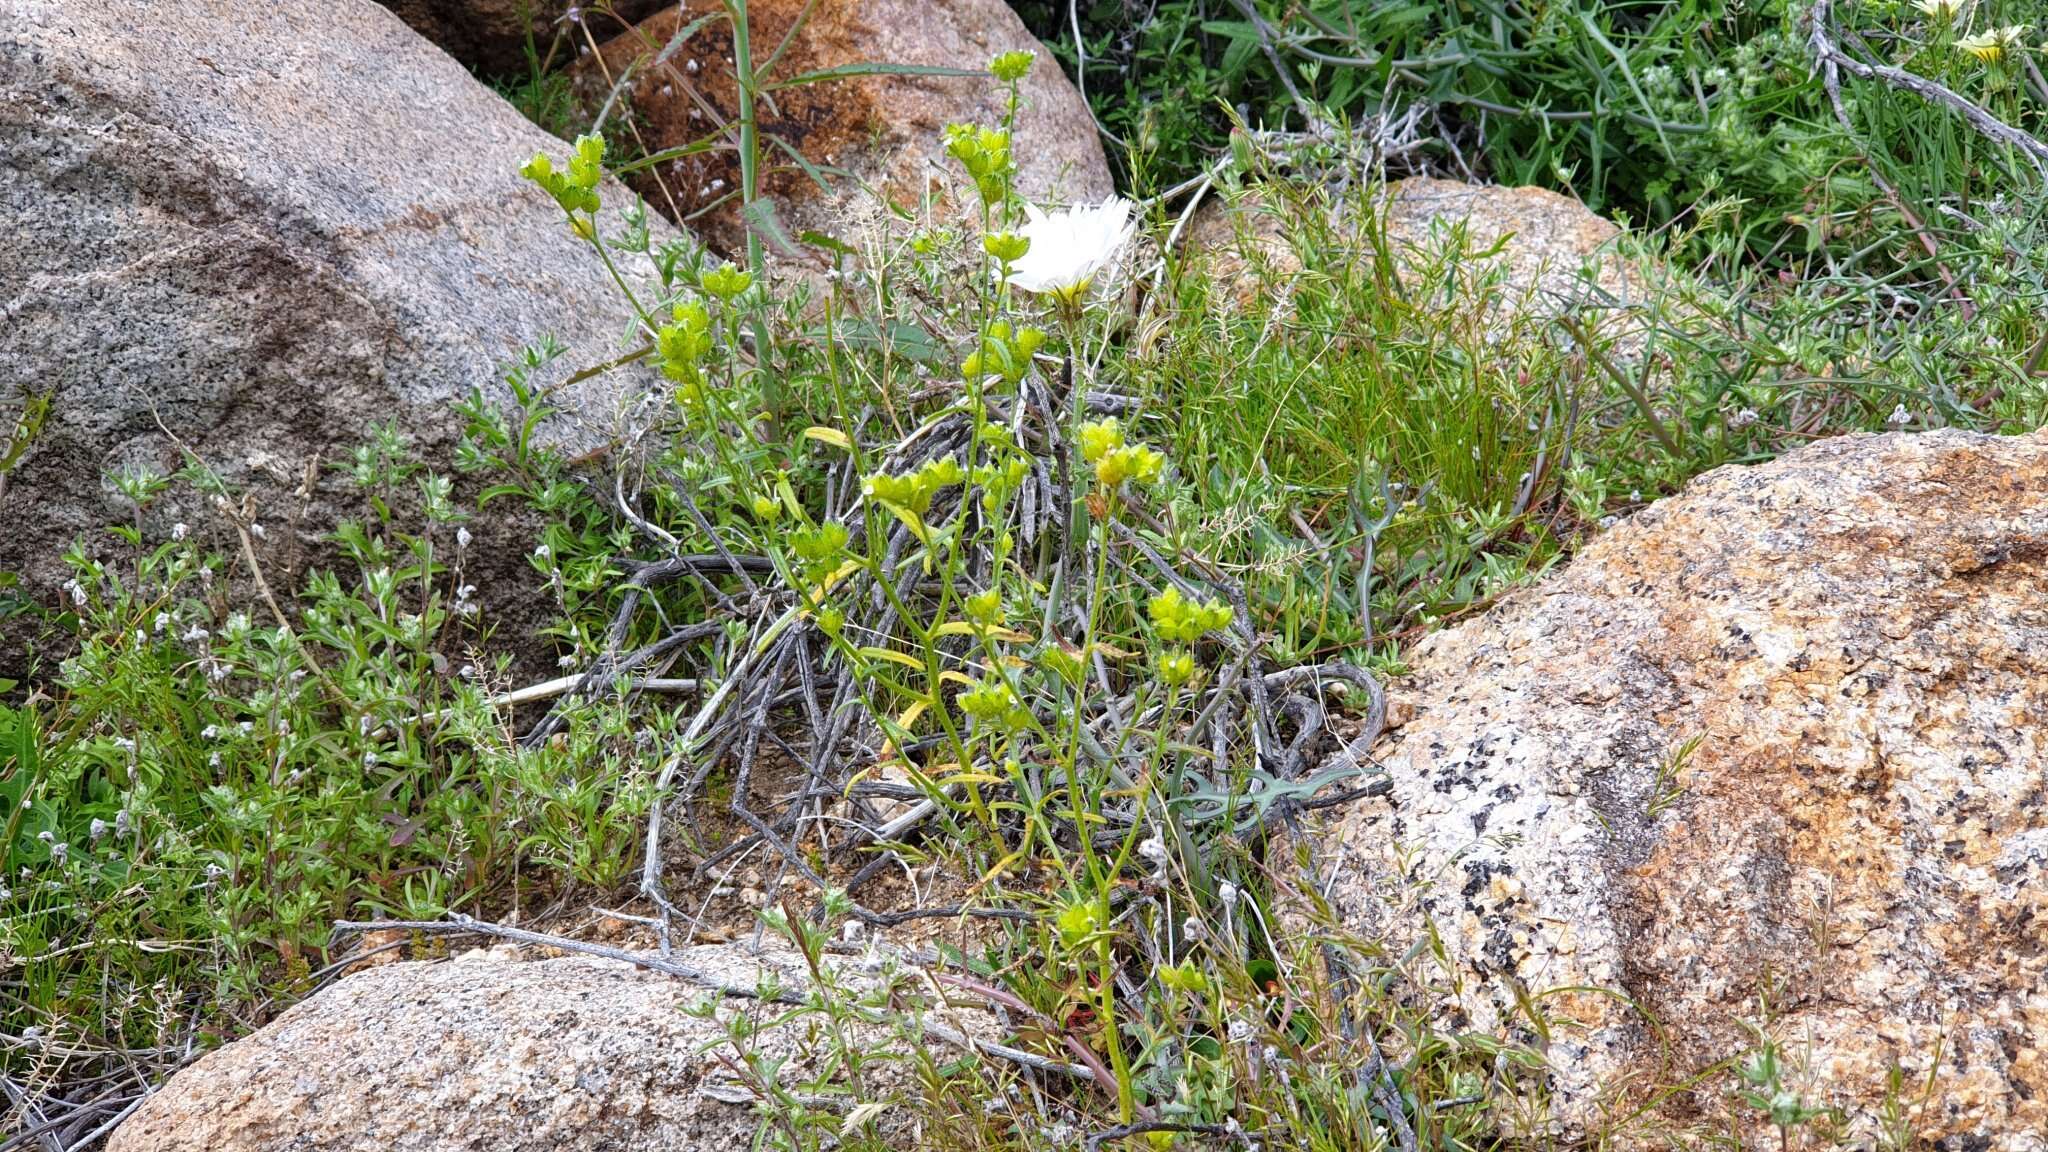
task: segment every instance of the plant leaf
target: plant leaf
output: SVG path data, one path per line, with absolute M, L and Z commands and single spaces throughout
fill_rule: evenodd
M 964 69 L 945 66 L 862 62 L 843 65 L 803 73 L 767 86 L 770 91 L 835 79 L 873 75 L 914 75 L 960 77 L 989 77 L 987 69 Z

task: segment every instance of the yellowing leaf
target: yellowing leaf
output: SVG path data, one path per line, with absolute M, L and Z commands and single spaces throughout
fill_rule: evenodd
M 919 671 L 925 671 L 925 666 L 922 662 L 906 653 L 890 649 L 873 646 L 865 646 L 857 650 L 861 656 L 870 658 L 891 661 Z
M 820 426 L 813 426 L 806 429 L 803 434 L 805 438 L 821 442 L 848 452 L 852 452 L 852 443 L 847 434 L 837 429 Z
M 915 701 L 896 718 L 896 723 L 908 732 L 914 724 L 928 708 L 931 702 L 928 698 Z

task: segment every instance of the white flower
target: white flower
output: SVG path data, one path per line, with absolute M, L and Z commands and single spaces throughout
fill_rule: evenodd
M 1887 421 L 1892 426 L 1902 428 L 1911 423 L 1912 418 L 1903 403 L 1898 403 L 1890 414 Z
M 1069 303 L 1079 298 L 1099 271 L 1108 265 L 1135 232 L 1131 202 L 1114 195 L 1096 207 L 1078 207 L 1049 215 L 1027 202 L 1024 206 L 1028 219 L 1020 234 L 1030 242 L 1025 254 L 1009 266 L 1008 282 L 1028 292 L 1052 294 Z
M 1959 16 L 1966 0 L 1914 0 L 1914 6 L 1926 15 L 1940 20 L 1953 21 Z
M 1998 61 L 2008 51 L 2023 48 L 2022 40 L 2029 26 L 2023 25 L 2010 25 L 1955 40 L 1955 47 L 1982 62 L 1991 63 Z
M 457 531 L 456 538 L 457 545 L 459 549 L 464 549 L 468 548 L 473 538 L 469 530 L 466 526 L 459 526 Z
M 171 539 L 175 541 L 181 541 L 185 539 L 189 533 L 189 526 L 185 523 L 181 521 L 174 524 L 171 529 Z

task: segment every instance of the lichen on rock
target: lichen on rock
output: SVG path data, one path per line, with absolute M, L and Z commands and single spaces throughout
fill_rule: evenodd
M 1628 1138 L 1729 1129 L 1734 1062 L 1756 1043 L 1753 1027 L 1779 1042 L 1809 1105 L 1837 1108 L 1859 1138 L 1875 1132 L 1893 1067 L 1903 1070 L 1903 1115 L 1924 1139 L 1979 1149 L 2038 1150 L 2048 1126 L 2048 918 L 2048 746 L 2048 435 L 2011 438 L 1947 432 L 1829 439 L 1762 466 L 1719 469 L 1605 534 L 1558 574 L 1420 645 L 1403 692 L 1417 713 L 1378 748 L 1394 791 L 1354 807 L 1327 833 L 1339 855 L 1333 903 L 1354 929 L 1399 945 L 1434 925 L 1450 967 L 1411 969 L 1444 1025 L 1528 1042 L 1547 1055 L 1554 1131 L 1584 1134 L 1629 1116 Z

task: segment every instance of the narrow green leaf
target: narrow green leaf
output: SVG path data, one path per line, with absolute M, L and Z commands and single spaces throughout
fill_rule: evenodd
M 767 86 L 770 91 L 830 80 L 871 75 L 905 75 L 963 77 L 987 77 L 991 75 L 984 69 L 965 69 L 933 65 L 870 63 L 854 63 L 804 73 Z

